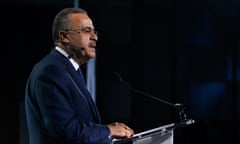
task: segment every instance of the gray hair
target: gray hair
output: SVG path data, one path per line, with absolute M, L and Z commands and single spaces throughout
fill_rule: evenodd
M 55 16 L 52 27 L 52 36 L 54 43 L 58 42 L 59 38 L 58 33 L 60 30 L 68 29 L 69 28 L 71 23 L 70 22 L 68 18 L 68 15 L 71 14 L 76 13 L 80 13 L 87 14 L 87 11 L 81 8 L 67 8 L 63 9 Z

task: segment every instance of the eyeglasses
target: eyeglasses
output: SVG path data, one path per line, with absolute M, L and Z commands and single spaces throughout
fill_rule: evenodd
M 93 34 L 98 35 L 98 32 L 96 30 L 89 27 L 84 27 L 86 28 L 78 29 L 65 29 L 65 31 L 70 32 L 68 31 L 73 31 L 78 33 L 82 33 L 81 32 L 85 34 L 90 34 L 88 35 Z

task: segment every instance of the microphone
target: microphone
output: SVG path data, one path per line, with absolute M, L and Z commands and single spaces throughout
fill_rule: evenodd
M 118 79 L 121 83 L 123 83 L 126 87 L 135 92 L 147 97 L 158 101 L 170 106 L 179 111 L 179 114 L 180 120 L 187 120 L 187 117 L 185 112 L 184 111 L 185 108 L 184 108 L 183 104 L 179 103 L 175 103 L 175 104 L 169 102 L 154 96 L 146 93 L 137 89 L 134 88 L 130 86 L 129 85 L 128 83 L 124 81 L 120 74 L 116 72 L 114 72 L 114 74 Z

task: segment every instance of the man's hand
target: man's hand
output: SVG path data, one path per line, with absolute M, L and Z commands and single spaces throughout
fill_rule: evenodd
M 126 125 L 123 123 L 119 122 L 115 122 L 107 125 L 110 130 L 111 136 L 113 138 L 129 138 L 133 136 L 134 135 L 134 131 Z

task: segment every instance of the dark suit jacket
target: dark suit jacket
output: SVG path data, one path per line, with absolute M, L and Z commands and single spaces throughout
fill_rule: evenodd
M 25 96 L 25 103 L 26 117 L 30 144 L 102 144 L 110 143 L 110 139 L 108 137 L 110 133 L 109 129 L 105 126 L 101 124 L 100 116 L 95 104 L 92 100 L 83 80 L 78 74 L 68 59 L 57 51 L 54 48 L 49 54 L 42 59 L 39 63 L 35 65 L 31 73 L 27 82 Z

